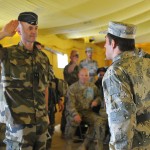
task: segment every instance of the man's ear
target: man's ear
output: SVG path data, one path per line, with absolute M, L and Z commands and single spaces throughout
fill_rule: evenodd
M 21 32 L 19 26 L 17 29 L 18 34 L 21 35 Z
M 115 46 L 116 48 L 116 43 L 112 38 L 111 44 L 114 50 Z
M 20 22 L 16 30 L 20 36 L 21 34 L 21 25 Z

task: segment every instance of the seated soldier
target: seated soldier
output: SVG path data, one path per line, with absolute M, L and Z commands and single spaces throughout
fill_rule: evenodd
M 77 127 L 79 126 L 81 121 L 84 121 L 88 123 L 89 127 L 86 138 L 85 138 L 84 142 L 80 148 L 78 149 L 88 149 L 91 144 L 95 147 L 91 148 L 94 150 L 102 150 L 103 148 L 103 141 L 105 129 L 105 119 L 104 119 L 97 114 L 93 112 L 92 108 L 100 104 L 101 98 L 100 100 L 100 95 L 98 89 L 95 85 L 94 83 L 89 82 L 89 73 L 87 69 L 86 68 L 82 68 L 79 72 L 78 76 L 80 80 L 76 82 L 69 87 L 68 92 L 68 100 L 66 103 L 66 116 L 67 122 L 65 130 L 66 141 L 67 145 L 66 146 L 66 150 L 72 150 L 72 140 Z

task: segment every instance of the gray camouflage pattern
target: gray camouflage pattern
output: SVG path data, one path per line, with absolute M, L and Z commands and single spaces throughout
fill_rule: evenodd
M 43 122 L 35 125 L 27 124 L 28 125 L 22 124 L 18 125 L 18 124 L 13 125 L 7 124 L 6 127 L 6 132 L 5 139 L 4 141 L 6 145 L 6 149 L 9 150 L 45 150 L 46 148 L 46 142 L 48 135 L 46 134 L 48 134 L 47 130 L 48 126 L 47 122 Z
M 150 81 L 150 59 L 143 58 L 138 56 L 133 52 L 124 52 L 119 55 L 115 57 L 112 64 L 107 71 L 104 76 L 103 81 L 103 86 L 104 94 L 106 105 L 106 109 L 108 116 L 109 125 L 111 134 L 110 145 L 110 150 L 149 150 L 150 148 L 150 93 L 150 89 L 149 85 Z M 145 120 L 145 115 L 147 117 Z
M 84 68 L 88 69 L 90 77 L 89 81 L 94 83 L 96 81 L 95 77 L 97 76 L 97 72 L 96 74 L 98 68 L 98 64 L 97 61 L 93 60 L 91 60 L 83 59 L 85 60 L 81 60 L 79 66 L 80 68 Z

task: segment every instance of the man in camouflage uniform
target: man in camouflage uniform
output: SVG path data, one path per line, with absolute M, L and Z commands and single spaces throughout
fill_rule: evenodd
M 37 24 L 38 20 L 38 16 L 32 12 L 24 12 L 19 14 L 18 20 L 12 20 L 1 30 L 0 35 L 0 39 L 1 39 L 7 36 L 14 36 L 17 27 L 18 34 L 21 36 L 21 42 L 17 45 L 12 46 L 7 48 L 0 48 L 0 57 L 2 69 L 1 80 L 3 88 L 4 99 L 0 103 L 0 121 L 6 123 L 6 128 L 5 141 L 7 150 L 18 150 L 22 149 L 35 150 L 45 150 L 46 146 L 47 134 L 47 127 L 49 122 L 47 113 L 48 93 L 48 87 L 50 75 L 50 67 L 48 58 L 43 52 L 38 50 L 37 48 L 33 48 L 34 42 L 36 40 L 38 28 Z
M 5 143 L 4 145 L 3 141 L 5 137 L 6 125 L 4 123 L 0 123 L 0 150 L 5 150 L 6 148 Z M 3 101 L 4 96 L 3 92 L 3 88 L 1 82 L 1 72 L 0 75 L 0 104 L 2 100 Z M 0 43 L 0 48 L 4 48 L 3 47 Z M 1 71 L 1 65 L 0 67 L 0 73 Z
M 79 72 L 78 76 L 80 80 L 76 82 L 69 87 L 67 97 L 68 95 L 68 99 L 66 103 L 66 116 L 67 122 L 65 130 L 66 142 L 67 142 L 66 149 L 67 150 L 72 150 L 72 140 L 76 130 L 77 126 L 79 126 L 82 120 L 87 122 L 89 126 L 88 133 L 86 139 L 85 138 L 83 145 L 79 148 L 83 150 L 88 149 L 93 142 L 95 143 L 93 148 L 91 149 L 94 150 L 102 150 L 103 148 L 103 134 L 105 130 L 105 120 L 101 117 L 92 111 L 92 108 L 98 105 L 101 101 L 98 89 L 95 85 L 94 83 L 89 82 L 89 73 L 87 69 L 86 68 L 82 68 Z
M 69 86 L 77 81 L 78 81 L 78 75 L 79 69 L 78 62 L 79 58 L 79 54 L 76 50 L 72 50 L 70 54 L 70 60 L 69 64 L 65 66 L 63 74 L 64 74 L 64 79 L 68 84 Z
M 98 68 L 98 64 L 97 61 L 96 61 L 92 59 L 92 55 L 93 49 L 91 47 L 87 47 L 85 52 L 87 57 L 86 59 L 80 61 L 79 67 L 80 66 L 82 68 L 87 68 L 89 70 L 89 74 L 90 76 L 89 81 L 94 83 L 96 81 L 95 78 L 97 74 L 96 73 Z
M 79 69 L 78 62 L 79 58 L 79 54 L 76 50 L 72 50 L 70 54 L 70 61 L 68 65 L 66 65 L 63 72 L 64 76 L 64 80 L 67 82 L 68 86 L 69 86 L 75 82 L 78 81 L 78 75 Z M 65 128 L 66 124 L 65 109 L 65 107 L 62 113 L 61 124 L 62 137 L 64 137 Z M 64 107 L 66 105 L 67 97 L 65 97 Z
M 136 28 L 134 25 L 121 23 L 122 22 L 110 22 L 109 24 L 108 31 L 106 37 L 105 47 L 106 49 L 106 55 L 107 59 L 111 59 L 113 62 L 105 74 L 103 80 L 103 84 L 104 94 L 106 105 L 111 136 L 110 142 L 109 144 L 110 150 L 150 150 L 150 126 L 149 128 L 150 120 L 150 90 L 149 86 L 150 80 L 150 59 L 141 57 L 135 54 L 134 50 L 135 48 L 135 32 Z

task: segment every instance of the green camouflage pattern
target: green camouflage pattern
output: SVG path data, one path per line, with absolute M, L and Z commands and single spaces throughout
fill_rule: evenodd
M 86 122 L 89 126 L 88 132 L 86 138 L 89 142 L 95 141 L 101 145 L 102 146 L 103 141 L 105 133 L 106 119 L 103 118 L 97 114 L 92 111 L 91 105 L 93 101 L 96 101 L 99 105 L 101 101 L 98 88 L 94 85 L 96 84 L 89 82 L 88 84 L 84 85 L 80 84 L 79 81 L 71 85 L 68 90 L 68 99 L 66 102 L 66 118 L 67 122 L 65 132 L 66 139 L 69 141 L 73 138 L 75 132 L 77 127 L 80 123 L 75 122 L 73 118 L 77 115 L 79 114 L 84 122 Z M 98 148 L 97 150 L 102 150 Z
M 96 74 L 98 68 L 98 64 L 97 61 L 93 60 L 89 60 L 86 59 L 82 60 L 81 59 L 79 66 L 81 67 L 79 68 L 84 68 L 88 69 L 90 77 L 89 81 L 94 83 L 96 81 L 95 77 L 97 76 L 97 72 Z
M 0 122 L 6 122 L 12 124 L 34 124 L 38 122 L 47 120 L 47 113 L 45 103 L 45 96 L 44 92 L 46 87 L 48 86 L 51 75 L 51 69 L 49 63 L 48 57 L 41 51 L 40 52 L 37 48 L 32 51 L 27 50 L 23 47 L 21 43 L 17 45 L 6 48 L 0 49 L 0 57 L 2 69 L 1 73 L 1 81 L 3 86 L 3 90 L 4 98 L 0 103 L 1 107 L 0 108 Z
M 110 130 L 111 135 L 110 144 L 110 150 L 140 150 L 138 149 L 146 150 L 150 150 L 150 89 L 149 85 L 150 81 L 150 59 L 143 58 L 138 56 L 133 52 L 127 52 L 127 51 L 120 54 L 113 59 L 113 62 L 105 74 L 103 80 L 103 87 L 106 106 L 106 111 L 107 111 Z
M 76 66 L 73 71 L 74 72 L 69 73 L 68 70 L 69 66 L 73 63 L 70 62 L 69 64 L 65 66 L 63 73 L 64 75 L 64 79 L 68 84 L 69 85 L 70 85 L 75 82 L 78 81 L 78 78 L 79 66 Z
M 99 105 L 101 101 L 101 99 L 100 94 L 98 89 L 94 83 L 88 82 L 89 83 L 85 86 L 79 83 L 81 82 L 78 81 L 76 82 L 69 87 L 67 95 L 68 99 L 66 105 L 66 109 L 68 113 L 69 111 L 69 114 L 73 117 L 79 113 L 80 111 L 87 110 L 91 110 L 91 105 L 93 101 L 96 101 Z

